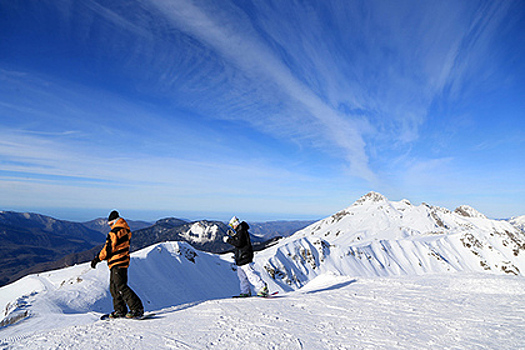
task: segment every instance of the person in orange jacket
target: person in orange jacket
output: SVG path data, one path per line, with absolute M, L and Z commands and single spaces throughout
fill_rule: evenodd
M 120 217 L 118 212 L 115 210 L 110 213 L 108 220 L 108 225 L 110 225 L 111 229 L 107 236 L 106 242 L 100 253 L 95 256 L 91 263 L 91 267 L 95 268 L 98 263 L 106 259 L 110 270 L 110 292 L 113 299 L 114 311 L 108 316 L 111 318 L 128 317 L 126 318 L 138 318 L 143 316 L 144 312 L 144 308 L 140 299 L 137 295 L 128 285 L 128 269 L 130 262 L 130 247 L 131 231 L 126 221 Z M 128 313 L 128 306 L 130 311 Z

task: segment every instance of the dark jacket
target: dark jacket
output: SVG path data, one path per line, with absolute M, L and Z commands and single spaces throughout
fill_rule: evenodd
M 252 262 L 254 254 L 253 255 L 253 250 L 248 232 L 249 226 L 244 220 L 237 228 L 235 234 L 234 234 L 228 238 L 227 242 L 235 247 L 234 252 L 236 265 L 241 266 Z

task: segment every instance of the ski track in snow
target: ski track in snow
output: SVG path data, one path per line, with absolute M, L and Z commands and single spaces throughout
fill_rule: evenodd
M 36 334 L 9 337 L 0 341 L 0 349 L 247 349 L 507 349 L 525 349 L 525 281 L 522 277 L 486 275 L 436 275 L 356 279 L 328 274 L 319 277 L 300 290 L 268 299 L 255 298 L 211 300 L 180 305 L 156 311 L 156 318 L 142 321 L 130 320 L 95 321 L 91 324 L 74 325 Z

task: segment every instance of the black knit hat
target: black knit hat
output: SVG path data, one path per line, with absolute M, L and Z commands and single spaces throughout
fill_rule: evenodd
M 109 222 L 110 222 L 118 218 L 119 218 L 119 213 L 115 210 L 114 210 L 109 214 L 108 221 Z

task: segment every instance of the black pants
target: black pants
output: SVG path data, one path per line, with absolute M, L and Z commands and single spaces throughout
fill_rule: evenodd
M 128 281 L 127 268 L 113 267 L 110 271 L 110 292 L 113 298 L 114 310 L 120 312 L 124 314 L 127 313 L 127 306 L 131 310 L 143 310 L 144 308 L 142 303 L 140 299 L 132 289 L 127 285 Z

